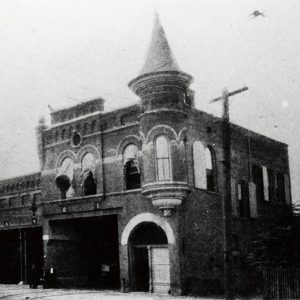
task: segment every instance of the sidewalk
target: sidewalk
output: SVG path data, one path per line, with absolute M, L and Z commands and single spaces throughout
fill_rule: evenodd
M 128 300 L 135 299 L 144 299 L 148 300 L 157 299 L 164 300 L 168 299 L 185 300 L 189 300 L 203 299 L 207 300 L 212 299 L 218 299 L 216 298 L 205 298 L 182 296 L 174 296 L 164 295 L 145 293 L 136 292 L 126 293 L 122 293 L 117 291 L 95 290 L 67 289 L 44 289 L 40 286 L 36 289 L 30 289 L 28 285 L 16 285 L 10 284 L 8 285 L 0 284 L 0 299 L 7 300 L 30 300 L 35 299 L 52 300 L 91 300 L 102 299 L 119 300 L 128 299 Z

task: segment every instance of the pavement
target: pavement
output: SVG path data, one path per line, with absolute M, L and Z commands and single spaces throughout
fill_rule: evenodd
M 7 300 L 31 300 L 35 299 L 50 300 L 94 300 L 98 299 L 121 300 L 136 300 L 140 299 L 151 300 L 164 300 L 169 299 L 178 300 L 215 299 L 217 298 L 203 298 L 184 296 L 174 296 L 155 294 L 135 292 L 128 293 L 124 293 L 116 291 L 106 290 L 100 290 L 68 289 L 43 289 L 41 285 L 36 289 L 30 289 L 28 285 L 0 284 L 0 299 Z

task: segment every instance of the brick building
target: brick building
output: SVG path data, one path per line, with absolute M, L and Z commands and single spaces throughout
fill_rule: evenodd
M 104 108 L 104 100 L 100 98 L 51 113 L 51 124 L 48 128 L 42 119 L 37 127 L 38 151 L 41 167 L 40 173 L 0 181 L 0 283 L 11 283 L 27 280 L 29 267 L 34 263 L 41 272 L 43 266 L 52 266 L 57 270 L 57 286 L 73 286 L 170 293 L 175 294 L 189 293 L 222 292 L 224 285 L 224 242 L 223 227 L 224 167 L 222 135 L 222 119 L 194 108 L 194 92 L 188 88 L 193 78 L 180 70 L 171 52 L 162 27 L 156 18 L 152 38 L 145 63 L 139 75 L 128 84 L 141 101 L 135 105 L 108 112 Z M 258 134 L 231 123 L 232 227 L 233 272 L 240 287 L 248 279 L 239 262 L 247 253 L 257 218 L 263 218 L 263 212 L 271 206 L 282 207 L 291 204 L 288 155 L 287 145 Z

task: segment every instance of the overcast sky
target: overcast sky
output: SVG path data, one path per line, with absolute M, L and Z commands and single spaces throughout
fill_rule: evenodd
M 300 102 L 300 0 L 258 0 L 254 1 L 228 0 L 156 0 L 88 0 L 0 0 L 0 141 L 0 179 L 39 171 L 35 137 L 35 127 L 42 114 L 49 123 L 49 104 L 56 109 L 97 97 L 103 97 L 106 101 L 106 109 L 112 109 L 134 103 L 138 100 L 126 85 L 138 74 L 142 67 L 150 40 L 155 10 L 159 15 L 174 55 L 180 68 L 194 77 L 192 88 L 196 91 L 196 108 L 221 116 L 221 104 L 208 104 L 209 100 L 220 95 L 224 87 L 233 90 L 247 85 L 250 90 L 232 98 L 230 111 L 233 122 L 283 142 L 289 144 L 290 162 L 294 201 L 300 198 L 300 157 L 299 148 L 300 124 L 299 120 Z M 266 14 L 253 19 L 249 16 L 255 9 Z

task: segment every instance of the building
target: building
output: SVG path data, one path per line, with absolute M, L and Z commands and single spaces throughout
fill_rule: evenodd
M 34 263 L 42 273 L 43 266 L 53 266 L 57 272 L 57 285 L 65 287 L 73 286 L 180 294 L 197 293 L 222 293 L 224 286 L 224 247 L 223 200 L 225 191 L 222 131 L 222 119 L 194 108 L 194 92 L 189 88 L 192 77 L 180 70 L 173 56 L 162 27 L 156 17 L 152 39 L 145 63 L 140 74 L 129 83 L 129 87 L 140 97 L 140 102 L 135 105 L 105 113 L 103 98 L 96 99 L 51 113 L 51 124 L 48 128 L 42 118 L 37 128 L 38 150 L 41 167 L 40 173 L 11 179 L 0 182 L 0 283 L 14 283 L 27 280 L 29 267 Z M 234 257 L 233 268 L 239 287 L 249 279 L 238 261 L 246 255 L 257 218 L 263 218 L 264 211 L 273 206 L 280 208 L 291 204 L 288 155 L 287 145 L 258 134 L 231 123 L 232 227 L 232 253 Z

